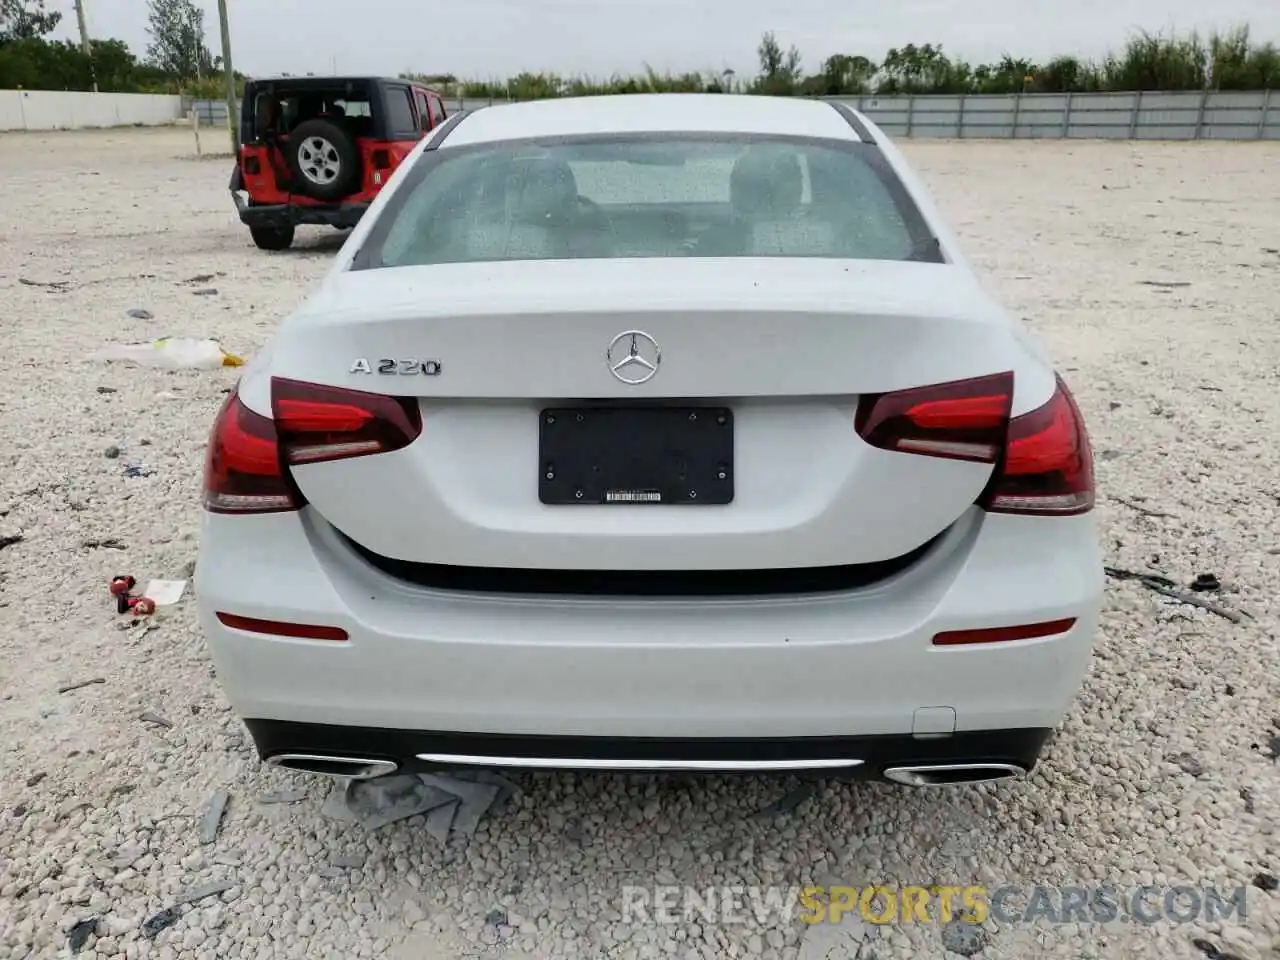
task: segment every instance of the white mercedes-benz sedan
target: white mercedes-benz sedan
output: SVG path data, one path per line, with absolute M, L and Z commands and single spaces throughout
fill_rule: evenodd
M 352 779 L 462 765 L 620 770 L 799 771 L 928 786 L 1017 777 L 1031 771 L 1084 680 L 1103 594 L 1090 442 L 1069 388 L 1020 324 L 987 294 L 922 185 L 881 129 L 845 105 L 813 100 L 715 95 L 634 95 L 513 104 L 457 115 L 426 139 L 395 172 L 314 291 L 250 363 L 214 423 L 208 450 L 197 586 L 200 617 L 221 686 L 268 764 Z

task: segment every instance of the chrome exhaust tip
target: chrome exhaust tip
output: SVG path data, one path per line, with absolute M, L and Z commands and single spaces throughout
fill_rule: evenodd
M 265 762 L 270 765 L 297 771 L 341 779 L 366 780 L 391 774 L 398 769 L 398 764 L 392 761 L 353 757 L 289 753 L 283 753 L 268 757 Z
M 883 776 L 892 782 L 915 787 L 934 787 L 973 784 L 1019 778 L 1026 775 L 1027 770 L 1021 766 L 1003 763 L 972 763 L 968 764 L 934 764 L 894 767 L 884 770 Z

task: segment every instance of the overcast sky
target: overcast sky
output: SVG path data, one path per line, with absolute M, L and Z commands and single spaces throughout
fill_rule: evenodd
M 646 63 L 661 71 L 733 69 L 744 76 L 755 72 L 755 49 L 763 32 L 773 29 L 784 46 L 794 44 L 803 52 L 805 69 L 812 72 L 831 53 L 861 54 L 878 60 L 889 47 L 931 41 L 972 62 L 997 58 L 1006 51 L 1040 60 L 1062 52 L 1094 57 L 1120 45 L 1132 29 L 1206 31 L 1248 22 L 1256 38 L 1280 41 L 1280 0 L 837 0 L 458 0 L 443 4 L 409 0 L 229 0 L 233 59 L 238 70 L 253 75 L 316 72 L 397 73 L 407 70 L 488 79 L 527 70 L 603 76 L 641 71 Z M 123 38 L 140 56 L 146 49 L 146 0 L 85 0 L 91 36 Z M 205 9 L 209 46 L 221 50 L 216 0 L 198 0 Z M 71 37 L 75 29 L 74 0 L 46 0 L 47 8 L 65 11 L 59 35 Z

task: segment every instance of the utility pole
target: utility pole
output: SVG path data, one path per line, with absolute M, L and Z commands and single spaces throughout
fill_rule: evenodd
M 236 116 L 237 104 L 236 80 L 232 61 L 227 0 L 218 0 L 223 62 L 226 79 L 226 101 L 228 117 L 228 125 L 232 147 L 232 153 L 237 154 L 239 145 Z
M 83 53 L 89 59 L 91 74 L 94 74 L 91 48 L 84 5 L 84 0 L 75 0 L 75 8 Z M 92 75 L 92 88 L 94 93 L 98 92 L 98 87 L 96 81 L 96 75 Z

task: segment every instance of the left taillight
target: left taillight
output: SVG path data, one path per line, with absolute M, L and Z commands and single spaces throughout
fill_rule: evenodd
M 229 514 L 271 513 L 301 509 L 307 502 L 293 481 L 287 468 L 389 452 L 408 446 L 422 431 L 421 415 L 416 399 L 385 396 L 274 377 L 271 386 L 272 418 L 264 417 L 247 408 L 233 389 L 216 418 L 206 457 L 204 503 L 209 512 Z
M 418 401 L 414 398 L 394 397 L 276 377 L 272 379 L 271 396 L 274 423 L 283 461 L 289 465 L 304 465 L 395 451 L 408 446 L 421 434 L 422 424 Z
M 237 391 L 233 390 L 224 403 L 214 423 L 206 455 L 204 486 L 204 505 L 209 512 L 227 514 L 249 514 L 298 510 L 306 502 L 297 492 L 281 463 L 277 434 L 272 420 L 250 411 L 241 401 Z

